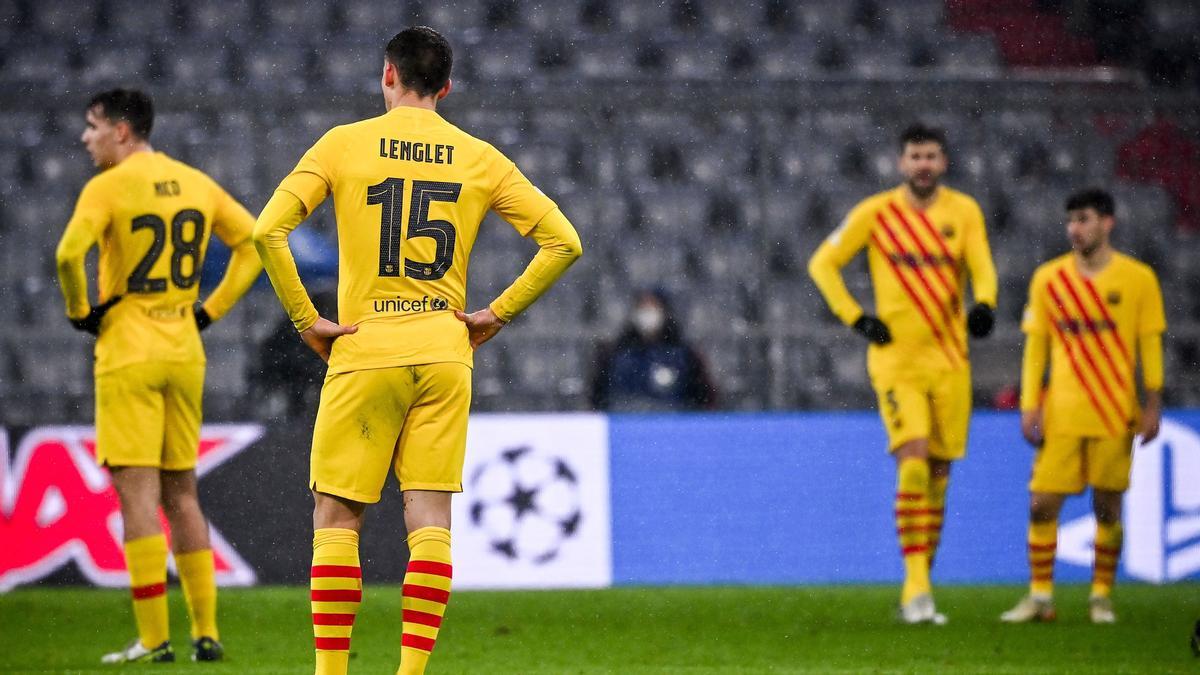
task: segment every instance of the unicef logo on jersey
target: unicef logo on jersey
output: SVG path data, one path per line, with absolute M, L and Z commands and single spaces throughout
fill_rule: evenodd
M 472 526 L 483 532 L 493 552 L 509 560 L 544 565 L 556 559 L 564 543 L 576 535 L 583 518 L 577 473 L 564 459 L 538 452 L 527 445 L 505 450 L 476 469 L 470 478 L 469 492 L 472 496 L 469 512 Z
M 1159 436 L 1151 444 L 1135 447 L 1130 488 L 1125 497 L 1124 518 L 1125 537 L 1122 568 L 1129 576 L 1145 581 L 1159 583 L 1195 577 L 1200 573 L 1200 479 L 1200 432 L 1185 425 L 1164 418 Z M 1072 564 L 1090 566 L 1093 558 L 1094 517 L 1089 515 L 1064 524 L 1060 529 L 1058 559 Z
M 407 314 L 447 310 L 449 306 L 448 302 L 445 298 L 424 296 L 418 299 L 410 299 L 397 296 L 396 298 L 378 299 L 373 301 L 373 308 L 376 313 L 387 313 L 391 314 L 398 313 Z

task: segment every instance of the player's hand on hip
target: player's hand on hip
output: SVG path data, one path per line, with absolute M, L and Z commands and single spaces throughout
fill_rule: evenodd
M 99 330 L 103 317 L 111 308 L 115 304 L 122 299 L 123 295 L 116 295 L 105 302 L 92 307 L 87 315 L 78 319 L 70 319 L 70 322 L 75 329 L 86 332 L 94 336 L 98 336 Z
M 353 334 L 358 331 L 358 325 L 346 326 L 319 317 L 317 321 L 307 329 L 301 332 L 301 337 L 305 344 L 317 354 L 324 362 L 328 363 L 334 341 L 342 335 Z
M 477 348 L 495 336 L 507 323 L 498 317 L 489 306 L 483 309 L 470 314 L 458 310 L 454 312 L 455 317 L 466 324 L 472 350 Z
M 853 329 L 864 336 L 872 343 L 883 345 L 890 343 L 892 339 L 889 329 L 885 323 L 876 317 L 865 314 L 854 322 Z
M 1038 409 L 1022 411 L 1021 424 L 1022 435 L 1033 447 L 1039 447 L 1044 443 L 1043 420 L 1043 413 L 1041 408 L 1036 408 Z

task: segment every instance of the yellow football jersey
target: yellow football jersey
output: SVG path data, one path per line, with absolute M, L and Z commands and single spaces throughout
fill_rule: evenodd
M 557 205 L 529 182 L 509 159 L 489 144 L 466 134 L 431 110 L 401 106 L 377 117 L 333 128 L 309 149 L 278 189 L 296 196 L 309 214 L 332 193 L 337 224 L 339 253 L 338 323 L 358 326 L 359 331 L 336 339 L 329 363 L 330 372 L 452 361 L 474 365 L 465 324 L 454 317 L 453 310 L 466 310 L 467 263 L 482 220 L 490 209 L 495 211 L 524 236 Z M 301 331 L 317 319 L 313 313 L 298 316 L 296 308 L 288 308 Z
M 877 315 L 889 328 L 893 341 L 886 345 L 871 344 L 868 349 L 868 368 L 873 377 L 964 368 L 968 357 L 964 304 L 968 274 L 978 302 L 996 306 L 997 280 L 980 208 L 969 195 L 941 186 L 932 204 L 922 212 L 908 203 L 903 186 L 866 198 L 853 208 L 840 227 L 822 243 L 810 260 L 809 271 L 836 316 L 849 326 L 863 315 L 863 309 L 847 290 L 839 270 L 866 247 Z
M 198 298 L 201 267 L 213 231 L 231 248 L 251 246 L 250 240 L 255 218 L 206 174 L 160 152 L 138 152 L 92 178 L 84 187 L 58 248 L 60 279 L 69 317 L 80 318 L 90 310 L 83 260 L 90 247 L 99 244 L 98 293 L 100 303 L 116 295 L 124 296 L 104 317 L 95 349 L 95 372 L 101 373 L 144 361 L 204 362 L 204 353 L 191 308 Z M 222 283 L 204 305 L 214 320 L 220 318 L 247 289 L 261 268 L 250 249 L 237 284 Z
M 1157 276 L 1148 266 L 1128 256 L 1115 252 L 1110 263 L 1091 279 L 1080 274 L 1072 254 L 1063 255 L 1040 266 L 1033 277 L 1021 328 L 1031 339 L 1050 339 L 1053 345 L 1050 354 L 1050 374 L 1043 405 L 1046 433 L 1099 437 L 1129 433 L 1137 415 L 1137 390 L 1134 374 L 1141 341 L 1164 332 L 1167 325 Z

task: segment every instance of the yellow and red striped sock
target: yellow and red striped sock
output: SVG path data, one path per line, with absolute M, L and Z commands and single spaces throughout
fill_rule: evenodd
M 430 655 L 434 647 L 450 594 L 452 574 L 450 536 L 449 530 L 438 527 L 425 527 L 415 531 L 409 535 L 410 559 L 403 585 L 402 609 L 403 613 L 403 629 L 401 659 L 398 675 L 419 675 L 424 673 Z
M 926 523 L 929 566 L 932 568 L 940 542 L 944 519 L 945 502 L 949 479 L 948 475 L 941 476 L 931 476 L 927 498 L 927 510 L 928 514 Z
M 906 604 L 916 596 L 931 592 L 926 524 L 928 512 L 927 500 L 930 478 L 929 464 L 922 458 L 905 458 L 899 462 L 895 510 L 898 537 L 905 568 L 905 580 L 902 588 L 901 603 Z
M 175 554 L 176 565 L 191 622 L 191 634 L 193 641 L 205 636 L 219 641 L 216 617 L 217 596 L 213 555 L 211 548 Z
M 1094 547 L 1094 561 L 1091 593 L 1092 597 L 1108 597 L 1111 592 L 1122 547 L 1123 533 L 1121 522 L 1109 523 L 1098 522 Z
M 311 577 L 311 604 L 316 656 L 316 675 L 343 675 L 347 673 L 352 629 L 362 596 L 361 569 L 359 559 L 359 534 L 353 530 L 338 528 L 322 528 L 314 531 Z
M 169 640 L 169 621 L 166 594 L 167 562 L 167 544 L 165 535 L 161 533 L 124 542 L 126 562 L 130 575 L 133 607 L 139 638 L 143 648 L 152 649 Z
M 1057 534 L 1058 526 L 1057 520 L 1042 522 L 1031 522 L 1028 531 L 1028 557 L 1031 575 L 1030 594 L 1042 597 L 1051 597 L 1053 593 L 1053 572 L 1056 553 Z

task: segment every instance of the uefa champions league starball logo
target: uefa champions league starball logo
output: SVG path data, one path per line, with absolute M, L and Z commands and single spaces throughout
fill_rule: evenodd
M 582 519 L 578 480 L 575 472 L 562 458 L 546 455 L 525 445 L 503 451 L 494 458 L 478 467 L 471 477 L 469 484 L 471 497 L 470 516 L 472 525 L 485 533 L 492 551 L 509 560 L 542 565 L 554 560 L 565 542 L 576 534 Z

